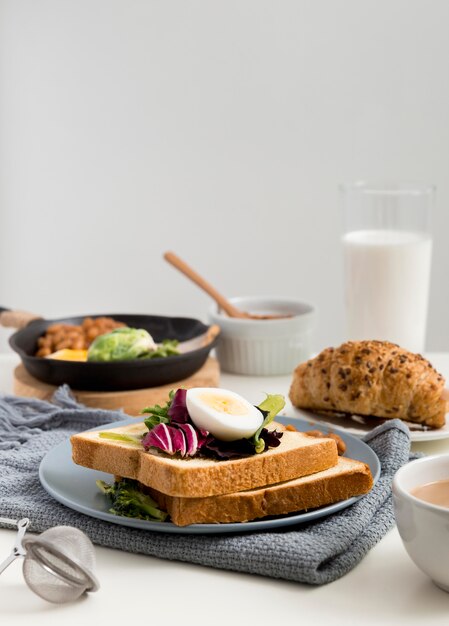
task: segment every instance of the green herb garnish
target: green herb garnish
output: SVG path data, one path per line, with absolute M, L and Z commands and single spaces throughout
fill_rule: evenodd
M 165 405 L 163 406 L 158 405 L 158 404 L 144 408 L 140 413 L 149 414 L 149 416 L 145 418 L 144 422 L 149 431 L 155 426 L 162 423 L 167 424 L 170 422 L 170 418 L 168 414 L 171 404 L 175 394 L 175 390 L 171 390 L 169 394 L 169 399 Z

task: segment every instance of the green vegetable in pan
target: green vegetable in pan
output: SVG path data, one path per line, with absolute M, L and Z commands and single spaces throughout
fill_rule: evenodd
M 154 351 L 157 347 L 150 334 L 145 329 L 125 328 L 118 328 L 109 333 L 104 334 L 97 337 L 90 346 L 88 350 L 87 360 L 99 362 L 115 361 L 136 359 L 140 357 L 148 355 L 149 351 Z
M 179 354 L 179 350 L 177 348 L 179 342 L 176 340 L 164 339 L 161 344 L 157 345 L 155 349 L 146 356 L 146 358 L 156 358 L 167 357 Z

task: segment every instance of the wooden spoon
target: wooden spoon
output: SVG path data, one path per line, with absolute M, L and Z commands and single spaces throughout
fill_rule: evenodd
M 291 318 L 293 315 L 262 315 L 252 314 L 242 311 L 236 307 L 227 299 L 221 294 L 208 282 L 173 252 L 166 252 L 164 255 L 165 260 L 167 261 L 201 288 L 204 291 L 213 298 L 220 308 L 224 310 L 229 317 L 245 319 L 256 319 L 265 320 L 274 319 Z

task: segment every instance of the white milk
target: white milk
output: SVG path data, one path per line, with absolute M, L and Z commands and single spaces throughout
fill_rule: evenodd
M 389 340 L 411 351 L 420 352 L 424 350 L 431 261 L 432 242 L 430 236 L 410 232 L 381 230 L 364 230 L 347 233 L 343 238 L 345 261 L 346 285 L 346 302 L 348 338 L 353 340 L 370 339 Z

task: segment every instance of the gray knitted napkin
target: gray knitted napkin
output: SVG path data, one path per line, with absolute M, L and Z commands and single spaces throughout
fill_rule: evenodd
M 32 399 L 9 396 L 0 398 L 0 516 L 16 519 L 28 516 L 31 520 L 30 531 L 41 532 L 54 525 L 71 525 L 83 530 L 97 545 L 174 560 L 184 561 L 219 568 L 314 584 L 329 583 L 349 572 L 394 524 L 391 491 L 392 478 L 398 468 L 409 461 L 410 441 L 407 428 L 397 419 L 373 430 L 364 439 L 378 455 L 382 468 L 381 476 L 371 492 L 343 511 L 309 524 L 264 532 L 221 535 L 187 535 L 145 531 L 101 521 L 74 511 L 53 500 L 41 486 L 38 477 L 39 464 L 46 452 L 76 432 L 125 418 L 123 413 L 87 408 L 76 403 L 67 386 L 57 389 L 52 403 Z

